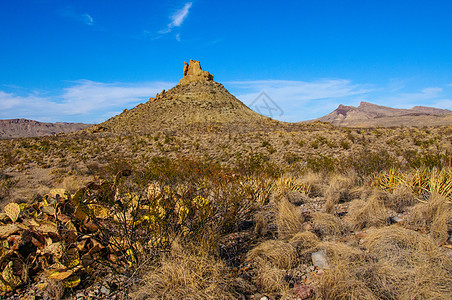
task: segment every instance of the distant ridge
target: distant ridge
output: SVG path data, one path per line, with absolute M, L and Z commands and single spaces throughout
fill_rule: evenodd
M 374 127 L 379 126 L 383 127 L 400 126 L 429 126 L 452 125 L 452 111 L 445 109 L 441 109 L 430 107 L 420 106 L 416 106 L 410 109 L 398 109 L 374 104 L 362 101 L 358 107 L 339 105 L 336 110 L 322 117 L 311 121 L 317 121 L 328 122 L 337 126 L 362 127 Z
M 213 81 L 213 75 L 201 69 L 199 61 L 190 60 L 190 63 L 185 63 L 183 76 L 178 85 L 167 91 L 163 90 L 154 97 L 130 110 L 125 110 L 120 114 L 87 130 L 94 132 L 110 132 L 124 134 L 141 134 L 151 133 L 161 130 L 187 130 L 191 129 L 206 130 L 210 128 L 225 128 L 229 130 L 245 130 L 271 124 L 279 124 L 279 122 L 254 112 L 226 90 L 222 84 Z
M 53 135 L 59 133 L 67 133 L 87 128 L 93 124 L 73 123 L 60 122 L 54 123 L 48 123 L 25 119 L 8 119 L 6 120 L 0 120 L 0 138 L 12 138 L 35 137 L 50 135 Z

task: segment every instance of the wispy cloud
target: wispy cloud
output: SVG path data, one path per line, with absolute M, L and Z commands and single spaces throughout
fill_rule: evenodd
M 390 93 L 381 95 L 381 94 L 372 95 L 367 99 L 371 102 L 376 104 L 389 106 L 397 108 L 412 108 L 413 106 L 422 105 L 426 106 L 433 105 L 444 97 L 443 92 L 443 88 L 439 87 L 427 87 L 429 88 L 424 88 L 419 91 L 413 92 Z
M 8 93 L 0 90 L 0 119 L 19 118 L 25 118 L 43 121 L 62 121 L 96 123 L 101 122 L 110 117 L 120 112 L 125 108 L 131 108 L 153 96 L 163 89 L 167 89 L 175 85 L 174 83 L 162 82 L 155 82 L 128 84 L 124 83 L 104 83 L 85 80 L 81 80 L 73 83 L 73 85 L 60 91 L 55 97 L 52 97 L 30 94 L 24 96 L 14 93 Z
M 250 105 L 258 98 L 262 91 L 265 91 L 275 104 L 282 109 L 283 113 L 278 119 L 291 122 L 312 119 L 320 116 L 329 112 L 342 102 L 349 101 L 356 102 L 374 89 L 369 85 L 365 85 L 353 84 L 350 80 L 338 79 L 326 79 L 311 82 L 303 81 L 269 80 L 231 82 L 225 83 L 236 96 L 246 104 Z
M 90 26 L 93 26 L 94 24 L 94 20 L 90 14 L 86 13 L 79 13 L 75 12 L 72 8 L 67 8 L 61 12 L 62 16 L 71 18 L 72 19 Z
M 167 26 L 168 27 L 164 29 L 159 31 L 159 34 L 166 34 L 170 32 L 176 27 L 180 27 L 186 18 L 188 17 L 189 11 L 192 5 L 192 2 L 188 2 L 180 9 L 175 12 L 169 17 L 171 21 Z

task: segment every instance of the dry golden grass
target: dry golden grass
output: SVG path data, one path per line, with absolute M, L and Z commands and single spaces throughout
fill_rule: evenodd
M 264 236 L 267 234 L 268 230 L 268 223 L 265 217 L 260 213 L 259 213 L 255 215 L 253 219 L 254 223 L 255 223 L 254 232 L 257 236 Z
M 404 282 L 398 285 L 393 285 L 392 289 L 401 291 L 401 299 L 449 299 L 452 295 L 452 260 L 442 252 L 435 244 L 433 240 L 423 234 L 396 226 L 390 226 L 372 232 L 366 239 L 366 245 L 371 253 L 378 258 L 379 263 L 397 268 L 397 271 L 405 275 Z
M 317 246 L 319 242 L 320 244 L 320 239 L 313 233 L 309 231 L 304 231 L 306 232 L 301 232 L 294 235 L 290 240 L 291 245 L 292 245 L 296 248 L 299 253 L 304 250 Z
M 322 237 L 329 236 L 338 236 L 343 234 L 347 229 L 344 223 L 339 217 L 326 213 L 317 212 L 312 214 L 312 219 L 313 225 L 315 230 L 319 232 Z
M 198 253 L 185 249 L 176 242 L 170 254 L 162 258 L 159 264 L 148 271 L 143 277 L 145 283 L 141 286 L 131 295 L 132 299 L 233 299 L 237 297 L 235 293 L 229 286 L 228 270 L 222 262 L 206 254 Z
M 416 197 L 408 186 L 404 184 L 402 184 L 395 187 L 392 194 L 388 194 L 388 199 L 385 204 L 386 204 L 388 208 L 392 209 L 399 213 L 403 212 L 407 207 L 410 207 L 419 202 Z
M 260 290 L 264 292 L 273 292 L 277 291 L 279 293 L 284 293 L 289 288 L 289 284 L 284 280 L 284 278 L 286 271 L 268 263 L 262 262 L 257 265 L 257 275 L 253 281 Z
M 365 252 L 360 249 L 346 244 L 341 242 L 335 242 L 325 241 L 318 244 L 313 248 L 310 251 L 314 252 L 315 251 L 323 250 L 327 257 L 329 264 L 334 266 L 334 265 L 343 263 L 344 261 L 349 263 L 362 261 L 367 257 Z
M 268 263 L 271 265 L 281 269 L 289 269 L 294 266 L 297 262 L 297 252 L 294 246 L 287 242 L 279 240 L 269 240 L 260 244 L 248 253 L 248 259 L 251 260 L 256 261 L 259 263 Z
M 282 239 L 290 238 L 295 234 L 303 230 L 304 217 L 303 217 L 300 209 L 294 205 L 290 203 L 287 199 L 282 199 L 277 205 L 277 217 L 276 222 L 278 230 L 278 237 Z
M 452 205 L 447 199 L 439 195 L 433 195 L 428 202 L 418 204 L 413 208 L 411 217 L 409 223 L 417 229 L 418 228 L 425 232 L 429 232 L 434 239 L 439 243 L 443 243 L 447 240 L 452 229 Z
M 359 194 L 359 190 L 355 186 L 358 179 L 355 173 L 349 171 L 349 174 L 343 175 L 336 175 L 331 178 L 328 188 L 326 189 L 325 196 L 326 200 L 325 207 L 325 211 L 329 213 L 333 212 L 335 205 L 341 202 L 346 202 L 350 201 L 354 198 Z
M 350 222 L 351 226 L 354 230 L 360 230 L 369 227 L 373 226 L 378 227 L 387 224 L 387 212 L 386 208 L 384 204 L 387 198 L 386 192 L 381 191 L 375 191 L 366 201 L 362 200 L 355 200 L 350 203 L 349 212 L 346 219 Z
M 312 172 L 308 172 L 300 178 L 300 180 L 304 186 L 308 187 L 310 188 L 306 189 L 306 194 L 310 197 L 316 197 L 321 196 L 323 195 L 325 190 L 324 183 L 324 179 L 322 175 L 318 173 Z
M 370 299 L 368 300 L 379 299 L 372 292 L 369 287 L 352 272 L 354 267 L 346 263 L 337 265 L 334 269 L 325 272 L 325 274 L 321 277 L 319 282 L 315 287 L 315 298 L 325 300 L 332 299 L 348 299 L 353 300 Z
M 391 226 L 373 231 L 366 239 L 365 245 L 368 249 L 369 255 L 351 247 L 333 243 L 321 243 L 316 248 L 324 249 L 332 266 L 319 280 L 316 290 L 316 299 L 450 299 L 452 295 L 452 261 L 440 251 L 433 241 L 426 236 L 416 232 L 396 226 Z M 355 252 L 355 255 L 346 255 L 347 252 Z

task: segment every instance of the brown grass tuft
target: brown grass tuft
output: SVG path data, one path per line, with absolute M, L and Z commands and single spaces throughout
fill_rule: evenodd
M 295 234 L 303 230 L 304 217 L 303 217 L 300 209 L 294 205 L 290 203 L 287 199 L 282 199 L 277 206 L 277 218 L 276 222 L 278 229 L 278 237 L 282 239 L 290 238 Z
M 414 226 L 415 229 L 420 229 L 431 234 L 432 237 L 439 243 L 444 243 L 449 238 L 449 234 L 452 230 L 452 206 L 446 198 L 438 195 L 433 195 L 428 202 L 418 204 L 413 208 L 411 217 L 409 221 L 410 225 Z
M 311 215 L 313 224 L 315 230 L 320 233 L 321 236 L 337 236 L 342 235 L 346 228 L 344 223 L 339 217 L 326 213 L 322 213 L 318 212 Z
M 364 228 L 374 226 L 378 227 L 387 224 L 387 219 L 386 215 L 387 213 L 386 208 L 384 204 L 387 198 L 387 194 L 382 191 L 376 191 L 371 195 L 367 201 L 361 200 L 355 200 L 350 203 L 349 212 L 347 218 L 354 230 L 360 230 Z
M 286 271 L 265 262 L 260 262 L 257 267 L 257 276 L 252 280 L 260 290 L 264 292 L 273 292 L 277 291 L 278 293 L 282 293 L 289 288 L 289 284 L 284 280 L 284 278 Z
M 258 236 L 264 236 L 267 234 L 268 230 L 268 223 L 265 217 L 260 213 L 259 213 L 255 215 L 253 219 L 255 225 L 254 229 L 254 233 Z
M 321 243 L 315 248 L 324 249 L 332 266 L 319 280 L 316 290 L 316 299 L 450 299 L 452 295 L 452 260 L 442 253 L 430 238 L 417 232 L 406 229 L 399 226 L 391 226 L 373 231 L 366 239 L 365 245 L 369 251 L 369 255 L 355 248 L 338 243 Z M 346 254 L 348 250 L 356 254 L 351 256 Z
M 346 202 L 350 201 L 358 195 L 358 189 L 354 188 L 357 181 L 357 176 L 353 173 L 347 176 L 343 175 L 337 175 L 331 178 L 329 185 L 325 193 L 326 202 L 325 205 L 325 211 L 329 213 L 333 212 L 335 205 L 341 202 Z
M 289 269 L 297 263 L 297 252 L 294 246 L 287 242 L 279 240 L 269 240 L 260 244 L 248 253 L 248 260 L 254 260 L 260 262 L 267 262 L 276 267 L 283 269 Z
M 306 232 L 301 232 L 294 235 L 290 240 L 290 244 L 296 248 L 298 252 L 317 246 L 320 241 L 318 237 L 313 233 L 309 231 L 304 231 Z
M 211 256 L 190 251 L 181 246 L 176 243 L 169 255 L 162 258 L 159 265 L 148 271 L 144 278 L 145 284 L 138 289 L 132 296 L 133 299 L 232 299 L 238 297 L 229 286 L 228 272 L 224 264 Z
M 385 204 L 386 204 L 388 208 L 392 209 L 399 213 L 403 212 L 406 208 L 414 205 L 419 202 L 416 197 L 408 186 L 403 184 L 395 186 L 393 193 L 388 195 L 388 199 Z

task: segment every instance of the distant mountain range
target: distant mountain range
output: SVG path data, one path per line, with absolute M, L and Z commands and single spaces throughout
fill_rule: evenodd
M 382 106 L 362 101 L 358 107 L 339 105 L 337 109 L 327 115 L 311 121 L 321 121 L 330 123 L 337 126 L 356 127 L 375 127 L 379 126 L 383 127 L 402 126 L 431 126 L 452 125 L 452 111 L 446 109 L 442 109 L 420 106 L 416 106 L 410 109 L 399 109 Z
M 59 122 L 55 123 L 47 123 L 24 119 L 10 119 L 6 120 L 0 120 L 0 138 L 10 138 L 33 137 L 44 136 L 48 135 L 52 135 L 63 132 L 64 133 L 72 132 L 92 126 L 92 124 L 74 123 Z

